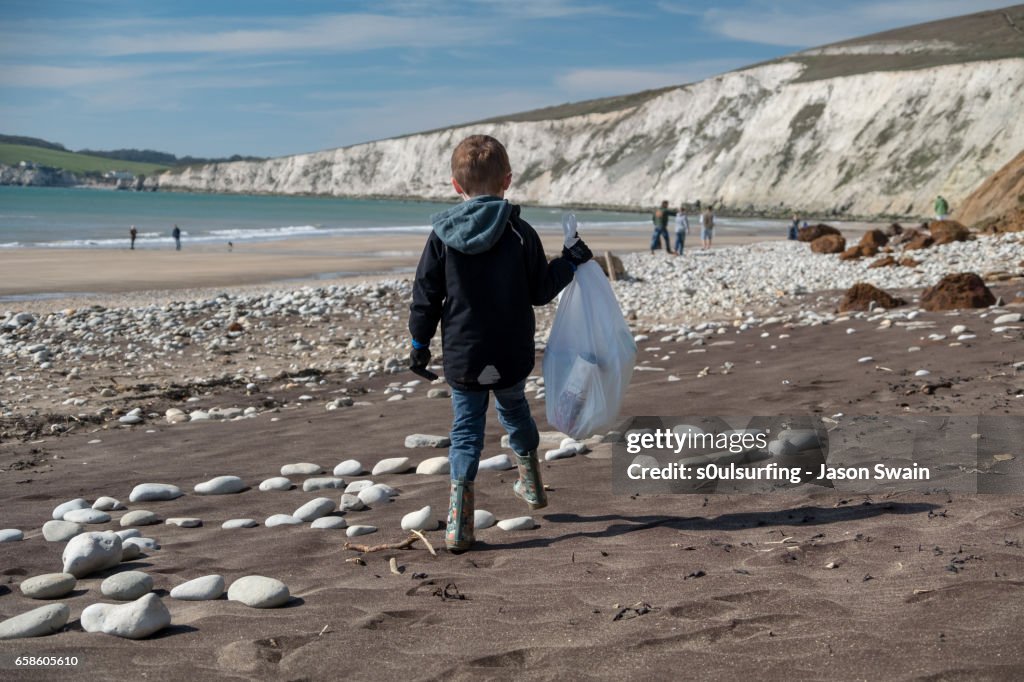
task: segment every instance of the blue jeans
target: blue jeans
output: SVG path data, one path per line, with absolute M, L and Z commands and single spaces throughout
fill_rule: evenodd
M 476 476 L 483 446 L 489 395 L 490 391 L 463 391 L 453 387 L 451 391 L 454 416 L 450 437 L 451 442 L 449 453 L 451 480 L 474 481 Z M 511 448 L 518 454 L 524 454 L 537 448 L 539 444 L 539 432 L 530 412 L 530 408 L 524 393 L 525 380 L 511 387 L 493 391 L 499 420 L 509 435 Z
M 682 255 L 684 251 L 686 232 L 676 232 L 676 235 L 674 248 L 676 255 Z
M 652 238 L 650 249 L 652 252 L 660 248 L 662 236 L 664 238 L 665 250 L 669 252 L 669 246 L 670 242 L 668 232 L 666 228 L 659 228 L 661 227 L 655 229 Z

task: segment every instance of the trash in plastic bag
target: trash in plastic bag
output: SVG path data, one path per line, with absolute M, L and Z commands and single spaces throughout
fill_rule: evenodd
M 561 293 L 543 361 L 547 420 L 554 427 L 574 438 L 588 437 L 615 420 L 632 376 L 637 348 L 610 284 L 597 263 L 590 261 L 577 267 L 574 279 Z M 568 214 L 563 217 L 564 244 L 569 247 L 577 239 L 575 215 Z

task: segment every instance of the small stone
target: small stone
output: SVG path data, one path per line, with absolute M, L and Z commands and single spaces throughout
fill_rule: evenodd
M 401 521 L 401 528 L 406 531 L 417 530 L 430 530 L 436 527 L 436 521 L 430 518 L 432 511 L 429 505 L 415 511 L 404 515 Z
M 319 490 L 327 490 L 340 489 L 344 488 L 346 484 L 344 479 L 335 477 L 316 477 L 307 479 L 303 483 L 303 492 L 311 492 Z
M 282 466 L 280 473 L 283 477 L 292 476 L 304 476 L 319 475 L 324 473 L 321 466 L 311 463 L 294 463 Z
M 266 519 L 264 524 L 267 528 L 286 525 L 302 525 L 302 520 L 291 515 L 283 514 L 274 514 Z
M 124 540 L 135 537 L 142 537 L 142 534 L 140 530 L 136 528 L 129 528 L 123 530 L 115 531 L 115 535 L 116 534 Z
M 49 604 L 5 620 L 0 623 L 0 640 L 5 640 L 43 636 L 57 632 L 66 625 L 70 612 L 69 606 L 63 604 Z
M 262 481 L 259 485 L 259 490 L 264 491 L 277 491 L 288 490 L 293 487 L 293 483 L 287 477 L 274 477 Z
M 478 470 L 509 470 L 516 466 L 507 454 L 504 453 L 481 460 L 478 465 Z
M 204 482 L 195 485 L 194 490 L 197 494 L 204 495 L 215 495 L 232 494 L 240 492 L 247 488 L 243 480 L 238 476 L 227 475 L 216 477 Z
M 159 501 L 172 500 L 182 496 L 182 491 L 176 486 L 168 484 L 150 483 L 144 483 L 134 487 L 129 497 L 129 502 Z
M 363 470 L 363 465 L 358 461 L 353 459 L 349 459 L 343 461 L 336 466 L 333 471 L 333 476 L 355 476 L 361 474 Z
M 356 494 L 365 489 L 375 484 L 371 479 L 362 479 L 350 482 L 343 492 L 347 493 Z
M 353 526 L 349 526 L 346 531 L 346 535 L 350 538 L 373 533 L 377 531 L 376 527 L 368 525 L 355 525 Z
M 336 505 L 334 501 L 325 497 L 321 497 L 312 500 L 302 505 L 294 512 L 292 516 L 305 522 L 313 521 L 334 512 Z
M 493 527 L 496 523 L 496 518 L 490 511 L 479 509 L 474 511 L 474 528 L 478 530 Z
M 23 531 L 16 529 L 4 529 L 0 531 L 0 543 L 13 542 L 21 541 L 23 539 L 24 535 Z
M 173 517 L 165 520 L 165 524 L 169 525 L 173 525 L 184 528 L 191 528 L 200 527 L 204 524 L 200 518 L 192 517 Z
M 505 531 L 525 530 L 529 530 L 536 527 L 535 523 L 532 517 L 528 516 L 523 516 L 497 522 L 498 527 Z
M 103 580 L 100 586 L 101 593 L 107 597 L 121 601 L 133 601 L 147 593 L 151 592 L 153 587 L 153 580 L 151 576 L 141 571 L 125 571 L 113 575 Z
M 993 322 L 993 325 L 1006 325 L 1021 322 L 1024 318 L 1021 313 L 1009 313 L 998 316 Z
M 171 615 L 158 596 L 154 593 L 150 592 L 137 600 L 123 605 L 116 605 L 99 603 L 86 607 L 79 618 L 85 632 L 99 632 L 130 639 L 146 638 L 171 624 Z
M 113 497 L 104 496 L 99 498 L 93 503 L 92 508 L 101 511 L 110 511 L 121 510 L 126 507 Z
M 147 537 L 132 537 L 123 540 L 123 548 L 130 548 L 128 547 L 136 548 L 139 552 L 139 556 L 144 551 L 155 551 L 160 549 L 160 545 L 155 539 Z
M 863 356 L 856 361 L 861 364 L 870 362 L 874 360 L 875 359 L 871 356 Z
M 253 608 L 273 608 L 281 606 L 288 602 L 290 598 L 290 593 L 286 585 L 277 579 L 255 575 L 239 578 L 232 583 L 228 590 L 228 601 L 238 601 Z
M 107 532 L 91 532 L 78 535 L 70 539 L 62 554 L 63 572 L 73 575 L 77 578 L 81 578 L 96 572 L 115 566 L 122 561 L 122 539 L 113 532 Z
M 343 529 L 347 527 L 347 523 L 344 517 L 327 515 L 314 520 L 311 524 L 311 528 L 318 529 Z
M 358 493 L 358 497 L 361 502 L 366 505 L 372 507 L 377 504 L 391 501 L 391 496 L 385 488 L 375 484 L 362 490 Z
M 956 325 L 951 328 L 950 333 L 951 336 L 956 336 L 964 333 L 968 331 L 968 328 L 964 325 Z
M 134 510 L 126 513 L 120 519 L 120 524 L 122 527 L 154 525 L 160 523 L 160 519 L 158 515 L 153 512 L 146 510 Z
M 545 461 L 552 461 L 561 459 L 574 457 L 577 453 L 575 447 L 562 447 L 557 449 L 546 451 L 544 457 Z
M 225 592 L 225 579 L 220 575 L 212 574 L 191 580 L 174 587 L 170 592 L 170 598 L 187 601 L 202 601 L 218 599 Z
M 64 515 L 71 511 L 90 508 L 90 506 L 86 500 L 81 498 L 76 499 L 65 502 L 55 507 L 52 513 L 52 518 L 55 520 L 63 520 Z
M 924 369 L 920 369 L 916 371 L 914 375 L 917 377 L 922 377 L 930 375 L 932 373 L 928 370 Z
M 435 388 L 433 389 L 429 389 L 427 393 L 427 399 L 449 398 L 451 395 L 449 389 L 441 388 Z
M 341 496 L 340 505 L 340 509 L 344 511 L 360 511 L 366 509 L 366 505 L 362 501 L 357 495 L 349 493 L 345 493 Z
M 49 599 L 62 597 L 73 590 L 77 582 L 76 577 L 68 573 L 50 573 L 26 579 L 19 586 L 23 596 L 34 599 Z
M 372 471 L 373 476 L 389 474 L 396 474 L 405 472 L 413 467 L 408 457 L 396 457 L 383 459 L 375 465 Z
M 108 513 L 90 508 L 84 509 L 73 510 L 66 513 L 63 520 L 68 522 L 84 524 L 100 524 L 107 523 L 112 519 Z
M 251 528 L 256 527 L 260 524 L 255 520 L 250 518 L 241 518 L 239 519 L 231 519 L 224 522 L 221 524 L 222 529 L 230 529 Z
M 426 459 L 417 466 L 416 473 L 422 475 L 433 475 L 448 474 L 450 471 L 450 463 L 447 456 L 440 456 Z
M 119 418 L 119 423 L 127 425 L 133 425 L 138 424 L 143 422 L 143 418 L 138 415 L 126 415 Z
M 450 444 L 450 440 L 447 436 L 443 436 L 423 434 L 411 434 L 405 438 L 405 447 L 410 448 L 418 448 L 422 447 L 439 448 L 448 447 Z

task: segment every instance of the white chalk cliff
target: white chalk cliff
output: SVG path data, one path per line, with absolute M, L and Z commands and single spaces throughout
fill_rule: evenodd
M 455 144 L 469 133 L 487 133 L 503 141 L 509 150 L 515 176 L 509 198 L 519 202 L 551 205 L 647 207 L 663 199 L 722 203 L 733 210 L 839 212 L 852 215 L 927 215 L 936 194 L 944 194 L 954 206 L 1024 147 L 1024 6 L 908 28 L 821 48 L 684 86 L 510 116 L 506 118 L 319 152 L 260 161 L 217 164 L 172 171 L 146 180 L 162 189 L 204 191 L 452 199 L 447 161 Z M 980 36 L 984 44 L 954 39 L 962 34 Z

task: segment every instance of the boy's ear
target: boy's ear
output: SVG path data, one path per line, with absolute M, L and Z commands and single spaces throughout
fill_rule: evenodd
M 466 195 L 463 189 L 454 176 L 451 176 L 451 182 L 453 187 L 456 193 L 460 195 Z
M 504 191 L 508 189 L 511 183 L 512 179 L 512 174 L 510 171 L 506 176 L 503 183 L 502 190 Z

